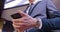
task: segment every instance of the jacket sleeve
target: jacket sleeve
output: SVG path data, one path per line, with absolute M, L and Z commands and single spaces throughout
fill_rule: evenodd
M 47 6 L 46 10 L 47 14 L 46 12 L 48 18 L 51 18 L 60 17 L 60 11 L 58 11 L 58 10 L 54 4 L 53 4 L 51 0 L 46 0 L 46 8 Z
M 41 27 L 40 31 L 44 30 L 42 31 L 49 30 L 56 30 L 60 29 L 60 11 L 58 11 L 58 10 L 55 6 L 50 0 L 46 0 L 46 4 L 47 10 L 46 12 L 48 13 L 46 13 L 48 18 L 41 18 L 42 23 L 42 29 Z M 35 18 L 40 18 L 39 16 Z
M 44 18 L 42 20 L 42 26 L 43 24 L 42 29 L 47 30 L 56 30 L 60 29 L 60 13 L 55 6 L 50 0 L 47 0 L 47 17 L 51 18 L 50 19 Z
M 42 19 L 42 26 L 43 24 L 42 29 L 47 30 L 59 30 L 60 28 L 60 18 L 58 16 L 57 18 L 47 19 Z

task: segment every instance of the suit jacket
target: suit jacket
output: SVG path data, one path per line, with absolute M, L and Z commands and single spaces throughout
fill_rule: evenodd
M 0 18 L 1 20 L 1 16 L 4 6 L 4 4 L 5 0 L 0 0 Z
M 35 5 L 31 11 L 29 13 L 30 16 L 34 18 L 40 18 L 41 19 L 43 24 L 42 23 L 42 28 L 40 29 L 36 29 L 38 28 L 34 29 L 36 28 L 30 30 L 30 32 L 49 32 L 51 30 L 60 29 L 60 24 L 59 26 L 60 22 L 60 13 L 55 6 L 50 0 L 43 0 L 41 1 Z

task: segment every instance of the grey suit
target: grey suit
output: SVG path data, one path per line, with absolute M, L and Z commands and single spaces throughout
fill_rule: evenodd
M 60 17 L 60 13 L 55 6 L 50 0 L 43 0 L 38 3 L 38 4 L 35 5 L 32 10 L 29 13 L 30 16 L 32 16 L 33 18 L 39 18 L 42 19 L 43 26 L 42 29 L 36 29 L 34 28 L 30 30 L 30 32 L 49 32 L 50 30 L 60 29 L 60 26 L 59 26 L 60 20 L 59 20 L 60 18 L 57 18 Z M 59 21 L 58 21 L 59 20 Z
M 51 14 L 52 15 L 56 10 L 57 12 L 57 8 L 56 8 L 54 4 L 53 6 L 53 3 L 49 0 L 43 0 L 41 1 L 34 7 L 30 13 L 30 16 L 35 17 L 37 17 L 35 16 L 39 14 L 39 17 L 42 18 L 46 18 L 47 17 L 46 12 L 49 12 L 49 16 Z M 47 11 L 47 9 L 48 9 L 48 10 Z

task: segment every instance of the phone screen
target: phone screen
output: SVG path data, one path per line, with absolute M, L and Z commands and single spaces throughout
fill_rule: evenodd
M 17 19 L 23 17 L 18 13 L 14 14 L 10 16 L 14 19 Z

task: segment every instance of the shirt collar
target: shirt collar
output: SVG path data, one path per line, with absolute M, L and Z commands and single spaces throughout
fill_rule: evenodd
M 39 1 L 43 1 L 41 0 L 37 0 L 32 3 L 35 4 Z

